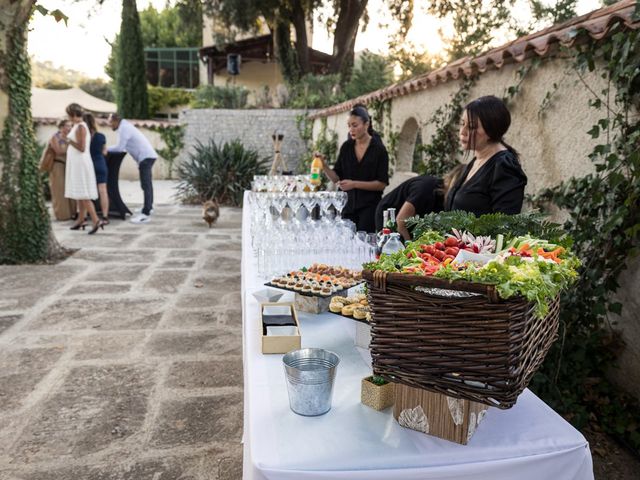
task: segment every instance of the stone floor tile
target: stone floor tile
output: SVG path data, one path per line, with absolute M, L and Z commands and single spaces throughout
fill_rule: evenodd
M 242 354 L 242 342 L 240 337 L 231 333 L 220 331 L 210 331 L 180 332 L 159 332 L 153 333 L 146 346 L 146 350 L 150 355 L 159 356 L 191 355 L 200 354 L 219 355 L 238 354 Z
M 31 419 L 17 440 L 10 454 L 25 463 L 79 458 L 105 450 L 121 447 L 129 437 L 140 432 L 147 412 L 147 400 L 154 383 L 153 369 L 142 366 L 126 365 L 102 367 L 79 367 L 71 370 L 64 382 L 53 395 L 46 399 L 41 413 Z
M 131 284 L 88 282 L 84 281 L 74 285 L 66 291 L 66 296 L 85 295 L 101 295 L 105 296 L 112 295 L 124 294 L 129 292 L 131 288 Z
M 159 268 L 173 268 L 190 269 L 194 267 L 196 261 L 193 259 L 170 259 L 163 262 Z
M 241 308 L 241 300 L 239 292 L 221 293 L 220 291 L 216 292 L 211 292 L 211 291 L 206 294 L 183 294 L 179 296 L 176 306 L 180 308 L 198 308 L 202 309 L 211 308 L 215 308 L 222 311 L 231 308 Z M 207 291 L 203 288 L 194 288 L 194 291 Z
M 22 318 L 22 315 L 0 315 L 0 334 L 6 330 L 11 327 L 16 323 Z
M 12 349 L 0 352 L 0 413 L 5 413 L 19 407 L 36 386 L 54 367 L 56 362 L 64 352 L 64 347 Z
M 136 346 L 140 345 L 146 339 L 146 334 L 137 332 L 127 332 L 129 333 L 115 334 L 107 333 L 101 334 L 97 333 L 89 336 L 78 338 L 76 341 L 76 352 L 74 356 L 74 360 L 109 359 L 119 359 L 126 358 Z
M 192 234 L 175 234 L 171 233 L 167 234 L 158 234 L 146 235 L 144 239 L 144 245 L 153 246 L 153 248 L 168 248 L 173 249 L 182 247 L 189 248 L 195 243 L 198 237 Z
M 159 323 L 166 302 L 162 299 L 132 298 L 115 298 L 80 299 L 60 300 L 44 310 L 40 316 L 28 325 L 28 330 L 56 330 L 61 331 L 93 328 L 102 330 L 135 329 L 146 329 L 153 328 Z
M 0 266 L 0 312 L 21 310 L 30 308 L 42 299 L 55 292 L 68 279 L 82 270 L 80 267 L 60 265 L 45 265 L 41 266 L 31 265 L 9 266 Z
M 103 249 L 99 250 L 81 249 L 71 258 L 85 260 L 97 263 L 115 263 L 113 262 L 128 264 L 152 264 L 156 259 L 156 252 L 148 249 L 132 250 L 107 250 Z
M 156 420 L 153 434 L 151 440 L 151 446 L 162 447 L 179 444 L 190 445 L 198 445 L 222 440 L 226 442 L 240 441 L 242 430 L 242 393 L 224 395 L 195 397 L 170 401 L 164 403 Z
M 128 282 L 137 280 L 142 274 L 147 267 L 140 265 L 101 265 L 91 269 L 92 273 L 85 278 L 86 281 L 111 282 Z
M 170 368 L 168 376 L 165 382 L 166 386 L 172 388 L 184 388 L 189 389 L 204 388 L 227 387 L 242 387 L 243 382 L 242 359 L 241 355 L 234 357 L 229 357 L 219 360 L 175 362 Z
M 149 280 L 144 283 L 142 290 L 157 293 L 176 293 L 187 279 L 188 272 L 179 270 L 159 270 L 152 274 Z

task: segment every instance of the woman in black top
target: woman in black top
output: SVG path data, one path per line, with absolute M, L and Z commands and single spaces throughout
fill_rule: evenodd
M 330 180 L 338 184 L 339 188 L 348 193 L 348 200 L 343 212 L 343 217 L 353 221 L 358 229 L 372 233 L 375 232 L 375 213 L 376 207 L 382 196 L 382 192 L 388 184 L 388 154 L 380 139 L 376 137 L 371 126 L 371 120 L 365 108 L 357 106 L 350 113 L 348 122 L 350 138 L 341 146 L 337 161 L 333 170 L 326 165 L 324 157 L 320 156 L 323 162 L 323 170 Z
M 474 100 L 466 106 L 461 123 L 459 134 L 461 146 L 465 151 L 473 151 L 473 160 L 469 163 L 460 177 L 448 193 L 445 204 L 445 210 L 462 210 L 473 213 L 477 216 L 484 214 L 499 212 L 510 214 L 520 213 L 522 206 L 527 178 L 520 165 L 517 152 L 502 139 L 510 125 L 511 119 L 510 114 L 503 101 L 494 96 L 485 96 Z

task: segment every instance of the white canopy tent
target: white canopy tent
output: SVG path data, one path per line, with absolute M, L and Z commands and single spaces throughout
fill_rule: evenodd
M 117 111 L 117 104 L 105 101 L 89 94 L 77 87 L 61 90 L 55 90 L 32 87 L 32 114 L 33 118 L 60 118 L 66 116 L 65 109 L 70 103 L 77 103 L 85 109 L 94 113 L 103 114 L 113 113 Z

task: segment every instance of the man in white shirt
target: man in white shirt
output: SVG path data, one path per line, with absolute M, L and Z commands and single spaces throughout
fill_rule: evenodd
M 114 113 L 109 116 L 108 121 L 111 128 L 118 133 L 118 144 L 107 148 L 109 152 L 128 152 L 138 164 L 140 178 L 140 182 L 144 195 L 144 205 L 139 215 L 134 216 L 130 221 L 134 223 L 145 223 L 149 221 L 153 208 L 153 199 L 152 168 L 154 163 L 158 156 L 147 138 L 134 126 L 126 120 L 121 118 L 118 113 Z

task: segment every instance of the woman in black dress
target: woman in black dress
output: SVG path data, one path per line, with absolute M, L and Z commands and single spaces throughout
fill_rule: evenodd
M 376 207 L 382 196 L 382 192 L 389 182 L 388 169 L 389 160 L 387 151 L 382 142 L 372 129 L 370 116 L 365 108 L 357 105 L 350 113 L 348 121 L 349 133 L 350 138 L 341 146 L 337 161 L 333 169 L 326 165 L 324 157 L 320 156 L 323 162 L 323 170 L 329 179 L 336 183 L 339 188 L 348 193 L 348 200 L 343 212 L 343 217 L 352 220 L 356 225 L 357 229 L 371 233 L 375 232 L 375 213 Z
M 494 96 L 483 96 L 469 103 L 465 108 L 459 132 L 461 147 L 467 152 L 473 151 L 473 158 L 447 195 L 444 210 L 461 210 L 473 213 L 477 216 L 484 214 L 499 212 L 510 214 L 520 213 L 522 206 L 527 178 L 520 165 L 518 153 L 502 139 L 511 124 L 510 114 L 503 101 Z

